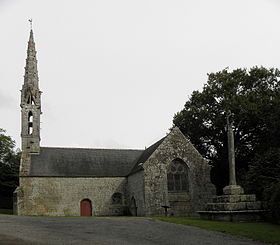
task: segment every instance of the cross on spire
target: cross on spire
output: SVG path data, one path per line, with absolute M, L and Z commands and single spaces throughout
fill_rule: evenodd
M 30 22 L 30 28 L 32 31 L 32 19 L 27 20 Z

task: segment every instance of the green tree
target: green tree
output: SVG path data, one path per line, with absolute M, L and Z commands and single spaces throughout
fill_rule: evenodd
M 245 182 L 246 188 L 249 192 L 256 193 L 261 199 L 265 201 L 264 205 L 265 204 L 270 211 L 271 219 L 280 222 L 280 148 L 273 148 L 273 147 L 262 153 L 263 154 L 258 154 L 250 161 L 249 166 L 249 171 L 247 172 L 246 183 Z
M 182 111 L 174 115 L 173 124 L 179 127 L 182 131 L 192 142 L 196 146 L 200 153 L 210 160 L 210 164 L 214 166 L 212 173 L 212 181 L 216 185 L 219 195 L 222 191 L 222 188 L 228 184 L 227 136 L 225 131 L 226 119 L 226 111 L 230 110 L 233 114 L 234 123 L 237 179 L 240 183 L 241 181 L 246 182 L 246 174 L 248 170 L 249 163 L 257 154 L 261 154 L 268 151 L 271 147 L 280 148 L 280 73 L 278 69 L 267 69 L 263 67 L 254 67 L 249 70 L 245 69 L 236 69 L 231 72 L 226 69 L 216 73 L 208 74 L 208 81 L 204 86 L 202 92 L 194 91 L 186 103 Z
M 0 202 L 0 206 L 7 208 L 7 206 L 11 208 L 13 192 L 18 185 L 19 164 L 20 160 L 20 155 L 19 151 L 14 151 L 15 143 L 11 137 L 6 135 L 4 130 L 0 128 L 0 194 L 2 202 Z

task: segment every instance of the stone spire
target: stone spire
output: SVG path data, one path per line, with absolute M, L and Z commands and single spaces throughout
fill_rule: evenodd
M 27 56 L 25 70 L 24 80 L 24 84 L 27 85 L 38 88 L 38 80 L 39 80 L 38 76 L 37 65 L 36 52 L 34 38 L 33 34 L 33 30 L 31 29 L 28 43 Z
M 41 103 L 41 92 L 39 89 L 38 81 L 39 81 L 37 68 L 37 64 L 35 44 L 34 40 L 33 31 L 31 27 L 28 45 L 26 62 L 24 78 L 24 83 L 22 87 L 21 94 L 21 102 L 22 126 L 21 136 L 22 140 L 22 151 L 25 152 L 35 153 L 39 153 L 40 147 L 40 125 Z

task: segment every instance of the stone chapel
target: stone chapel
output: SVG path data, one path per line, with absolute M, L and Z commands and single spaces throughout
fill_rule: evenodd
M 178 216 L 194 216 L 198 210 L 203 210 L 205 205 L 215 194 L 215 188 L 210 179 L 210 167 L 206 161 L 177 127 L 173 128 L 170 133 L 149 147 L 145 150 L 117 149 L 62 148 L 52 147 L 40 147 L 41 92 L 39 89 L 36 53 L 33 32 L 31 28 L 28 44 L 24 80 L 21 92 L 21 130 L 22 148 L 19 185 L 14 194 L 14 210 L 17 215 L 79 216 L 124 215 L 153 216 L 173 215 Z

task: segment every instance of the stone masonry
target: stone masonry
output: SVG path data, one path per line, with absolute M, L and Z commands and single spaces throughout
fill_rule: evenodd
M 224 195 L 214 197 L 212 202 L 207 203 L 206 210 L 199 212 L 203 219 L 225 221 L 259 221 L 263 219 L 263 214 L 262 205 L 260 201 L 256 201 L 256 196 L 253 194 L 244 194 L 244 190 L 239 188 L 232 188 L 235 190 L 228 191 L 228 188 L 224 190 Z
M 144 181 L 145 211 L 146 215 L 164 215 L 164 208 L 161 206 L 167 206 L 171 208 L 168 211 L 169 215 L 182 216 L 192 216 L 197 215 L 195 212 L 206 206 L 205 205 L 215 194 L 215 187 L 210 181 L 210 167 L 207 162 L 198 152 L 186 137 L 181 132 L 178 128 L 174 128 L 147 161 L 143 164 L 144 172 Z M 189 192 L 169 192 L 167 186 L 167 166 L 175 159 L 181 159 L 186 164 L 189 171 Z
M 25 152 L 35 153 L 39 153 L 40 149 L 40 126 L 41 104 L 41 92 L 39 89 L 38 80 L 39 82 L 37 67 L 37 63 L 35 45 L 33 34 L 33 31 L 31 30 L 28 44 L 26 64 L 25 68 L 24 81 L 21 92 L 21 127 L 22 151 Z
M 24 81 L 21 93 L 21 124 L 22 152 L 21 157 L 19 185 L 14 193 L 14 212 L 20 215 L 42 215 L 65 216 L 94 215 L 127 215 L 154 216 L 163 215 L 186 216 L 194 216 L 198 210 L 203 209 L 215 193 L 215 187 L 210 181 L 210 167 L 206 161 L 177 127 L 173 128 L 168 135 L 144 150 L 118 149 L 98 149 L 76 148 L 40 147 L 40 140 L 41 93 L 39 89 L 35 44 L 32 30 L 31 29 L 28 45 Z
M 19 203 L 18 210 L 18 215 L 39 215 L 62 216 L 80 216 L 80 200 L 87 198 L 92 201 L 92 207 L 93 213 L 91 214 L 95 216 L 104 215 L 119 215 L 124 213 L 123 209 L 126 205 L 126 200 L 123 198 L 121 205 L 112 204 L 112 194 L 117 192 L 125 196 L 126 177 L 112 178 L 70 178 L 22 177 L 20 185 L 21 186 L 22 198 Z
M 242 187 L 236 184 L 235 167 L 235 152 L 234 143 L 233 122 L 229 119 L 232 115 L 228 111 L 227 118 L 228 149 L 229 171 L 229 185 L 223 188 L 223 196 L 214 197 L 212 202 L 208 203 L 205 211 L 199 211 L 201 218 L 210 220 L 231 221 L 258 221 L 262 219 L 263 214 L 262 205 L 260 201 L 256 201 L 256 196 L 253 194 L 245 195 Z

